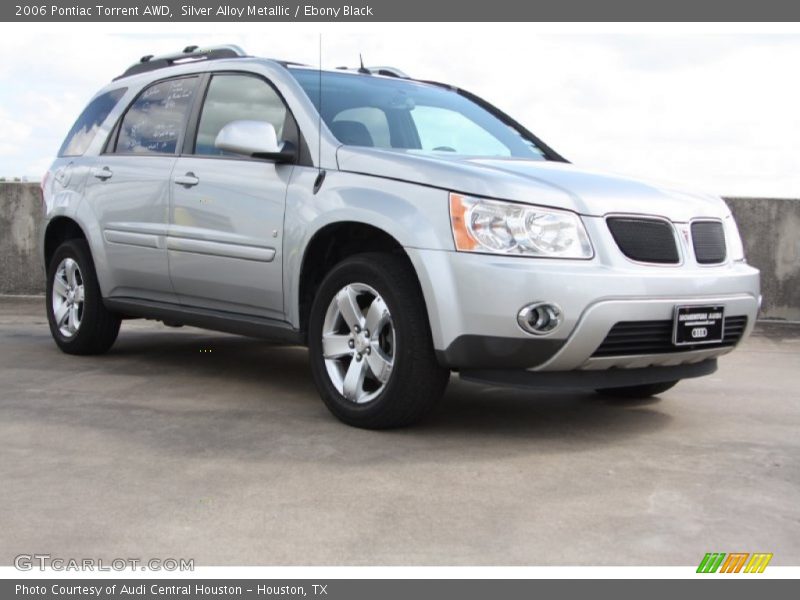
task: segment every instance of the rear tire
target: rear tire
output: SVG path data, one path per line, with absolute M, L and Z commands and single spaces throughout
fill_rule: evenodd
M 629 399 L 645 399 L 662 393 L 674 387 L 680 381 L 675 381 L 624 387 L 596 389 L 597 393 L 605 396 Z
M 120 317 L 107 310 L 103 302 L 89 246 L 85 240 L 73 239 L 62 244 L 56 249 L 47 271 L 46 305 L 48 320 L 52 337 L 60 349 L 67 354 L 88 355 L 106 353 L 115 342 L 120 328 Z
M 421 420 L 442 396 L 449 379 L 449 370 L 440 366 L 434 352 L 426 308 L 415 272 L 405 258 L 385 253 L 364 253 L 346 259 L 334 267 L 322 281 L 312 304 L 308 330 L 310 365 L 315 384 L 328 409 L 341 421 L 352 426 L 369 429 L 386 429 L 410 425 Z

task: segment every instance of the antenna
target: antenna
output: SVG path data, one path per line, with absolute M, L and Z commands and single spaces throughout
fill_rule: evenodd
M 359 73 L 366 74 L 371 74 L 371 72 L 369 69 L 365 68 L 362 55 L 359 52 L 360 67 L 358 70 Z
M 319 78 L 318 82 L 319 86 L 318 93 L 318 169 L 322 172 L 321 161 L 321 136 L 322 108 L 322 34 L 320 31 L 319 38 L 319 63 L 318 61 L 319 69 Z

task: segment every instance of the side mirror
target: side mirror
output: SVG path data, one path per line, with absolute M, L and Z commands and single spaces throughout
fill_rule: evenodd
M 282 162 L 293 162 L 296 157 L 296 151 L 293 145 L 288 142 L 278 143 L 276 132 L 272 124 L 264 121 L 238 120 L 226 124 L 219 132 L 215 140 L 215 148 L 238 154 Z

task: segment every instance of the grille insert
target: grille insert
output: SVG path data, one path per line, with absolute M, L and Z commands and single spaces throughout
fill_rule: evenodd
M 610 217 L 606 220 L 610 231 L 619 248 L 628 258 L 641 262 L 663 264 L 677 264 L 680 260 L 672 225 L 664 220 L 633 217 Z
M 618 322 L 614 325 L 602 343 L 591 357 L 603 357 L 670 353 L 704 349 L 709 349 L 732 346 L 736 345 L 741 339 L 747 324 L 747 316 L 730 316 L 725 318 L 723 341 L 718 343 L 674 346 L 672 342 L 673 320 L 633 321 Z
M 692 240 L 696 259 L 699 264 L 715 264 L 724 262 L 726 257 L 726 248 L 724 231 L 722 223 L 717 221 L 698 221 L 692 223 L 691 228 Z

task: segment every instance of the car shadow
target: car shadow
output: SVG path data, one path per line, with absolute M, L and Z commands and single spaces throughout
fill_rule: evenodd
M 637 401 L 626 399 L 600 396 L 590 391 L 565 391 L 527 390 L 489 386 L 463 381 L 453 376 L 442 403 L 421 427 L 436 431 L 523 437 L 527 438 L 568 440 L 584 442 L 600 441 L 643 434 L 666 426 L 672 417 L 656 409 L 661 399 L 656 397 Z
M 463 460 L 466 447 L 477 461 L 517 454 L 583 452 L 667 427 L 673 417 L 661 410 L 659 398 L 637 401 L 602 397 L 591 393 L 531 391 L 487 386 L 464 381 L 453 375 L 444 397 L 423 422 L 413 427 L 387 431 L 370 431 L 344 426 L 331 416 L 321 402 L 310 375 L 306 349 L 273 345 L 257 340 L 190 329 L 171 330 L 164 326 L 137 326 L 125 330 L 107 355 L 87 358 L 62 355 L 44 335 L 36 343 L 47 349 L 51 373 L 72 372 L 70 378 L 56 377 L 59 399 L 39 408 L 30 418 L 59 421 L 126 438 L 132 443 L 179 456 L 228 455 L 239 460 L 260 461 L 273 454 L 297 461 L 372 462 L 451 460 Z M 64 391 L 78 392 L 71 401 L 64 400 Z
M 665 426 L 671 418 L 657 409 L 660 402 L 658 397 L 640 400 L 600 396 L 589 392 L 531 391 L 484 385 L 463 381 L 454 375 L 441 402 L 421 425 L 413 428 L 384 433 L 412 436 L 440 432 L 491 435 L 523 435 L 527 437 L 560 436 L 567 434 L 634 435 Z M 123 336 L 108 358 L 122 361 L 121 368 L 135 370 L 145 364 L 161 373 L 188 373 L 203 380 L 221 378 L 254 387 L 248 391 L 263 395 L 263 402 L 270 402 L 283 393 L 291 393 L 292 400 L 316 408 L 322 406 L 309 372 L 307 354 L 304 348 L 273 345 L 257 340 L 187 329 L 179 331 L 162 331 L 132 336 Z

